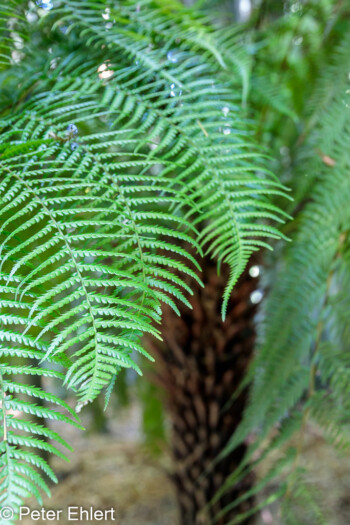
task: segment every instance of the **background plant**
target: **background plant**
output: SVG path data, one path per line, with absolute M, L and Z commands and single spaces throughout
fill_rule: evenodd
M 276 152 L 275 170 L 280 173 L 281 179 L 292 187 L 294 200 L 288 209 L 296 218 L 283 229 L 292 237 L 292 244 L 278 247 L 272 257 L 265 257 L 266 267 L 262 284 L 271 289 L 259 315 L 257 353 L 244 385 L 251 381 L 250 401 L 241 425 L 227 448 L 228 453 L 248 437 L 253 441 L 245 460 L 227 482 L 226 489 L 236 483 L 261 461 L 272 454 L 271 469 L 246 497 L 270 484 L 265 503 L 283 496 L 283 523 L 333 523 L 332 510 L 325 507 L 301 461 L 304 437 L 308 424 L 312 422 L 325 439 L 344 452 L 349 444 L 347 395 L 348 371 L 347 273 L 348 227 L 349 112 L 347 99 L 349 63 L 349 7 L 347 2 L 300 2 L 285 4 L 285 13 L 278 16 L 270 11 L 268 2 L 261 2 L 257 15 L 259 34 L 264 38 L 256 53 L 251 86 L 253 103 L 260 114 L 260 138 Z M 262 85 L 268 96 L 260 96 Z M 313 28 L 305 34 L 304 27 Z M 238 504 L 233 502 L 226 511 Z

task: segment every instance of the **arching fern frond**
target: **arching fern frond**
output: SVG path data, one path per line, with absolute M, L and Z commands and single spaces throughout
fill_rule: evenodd
M 78 410 L 106 388 L 107 393 L 121 367 L 139 369 L 136 353 L 147 355 L 140 341 L 145 332 L 159 338 L 157 327 L 164 301 L 177 311 L 175 299 L 189 306 L 188 297 L 192 292 L 186 277 L 199 281 L 200 256 L 204 249 L 215 259 L 230 266 L 231 274 L 223 302 L 223 316 L 231 290 L 254 250 L 268 246 L 267 239 L 282 237 L 271 222 L 283 222 L 285 214 L 270 202 L 271 195 L 285 195 L 285 189 L 262 164 L 262 152 L 254 145 L 252 124 L 247 121 L 241 108 L 241 80 L 231 80 L 224 63 L 233 43 L 222 37 L 222 47 L 208 21 L 175 3 L 131 1 L 117 7 L 106 2 L 71 2 L 55 6 L 32 26 L 36 36 L 26 49 L 34 67 L 32 82 L 21 63 L 12 67 L 19 81 L 16 104 L 4 108 L 1 121 L 0 166 L 0 266 L 5 286 L 12 285 L 10 302 L 6 308 L 4 322 L 18 325 L 17 309 L 23 309 L 18 333 L 35 348 L 27 359 L 59 363 L 66 368 L 64 383 L 78 395 Z M 8 485 L 12 479 L 7 470 L 3 486 L 19 496 L 26 496 Z M 50 46 L 50 52 L 36 56 L 37 49 Z M 4 360 L 4 375 L 13 365 Z M 40 365 L 35 365 L 35 374 L 40 374 Z M 31 408 L 38 417 L 43 412 Z M 18 441 L 16 450 L 26 443 Z
M 194 229 L 185 219 L 165 211 L 175 202 L 179 210 L 187 204 L 184 199 L 176 195 L 166 177 L 160 174 L 156 177 L 146 171 L 157 166 L 157 160 L 142 154 L 127 153 L 135 140 L 124 139 L 123 132 L 108 132 L 108 141 L 101 148 L 94 133 L 90 140 L 86 135 L 77 147 L 72 148 L 68 123 L 66 134 L 46 141 L 33 151 L 15 154 L 17 148 L 11 148 L 11 155 L 3 154 L 2 211 L 2 268 L 8 268 L 10 277 L 21 275 L 16 297 L 20 301 L 24 293 L 34 292 L 39 293 L 29 312 L 27 330 L 34 324 L 40 322 L 44 327 L 38 337 L 57 331 L 48 348 L 46 357 L 74 349 L 74 356 L 79 357 L 66 376 L 69 386 L 82 386 L 82 402 L 91 401 L 113 376 L 116 364 L 122 366 L 137 366 L 129 357 L 134 349 L 146 353 L 134 338 L 147 331 L 158 336 L 150 321 L 158 319 L 160 300 L 164 300 L 175 306 L 171 295 L 189 304 L 182 290 L 191 291 L 185 284 L 165 268 L 162 259 L 159 265 L 151 252 L 159 247 L 165 252 L 180 257 L 180 261 L 173 264 L 193 276 L 196 261 L 175 243 L 182 241 L 197 245 L 185 231 Z M 53 110 L 45 106 L 45 118 L 37 117 L 41 127 L 53 117 L 58 130 L 67 115 L 58 109 L 69 102 L 60 96 L 58 101 L 53 97 Z M 106 162 L 113 154 L 104 153 L 105 149 L 115 146 L 125 148 L 123 161 Z M 88 112 L 95 103 L 70 104 L 70 112 L 80 113 L 77 123 L 85 119 L 82 111 Z M 32 133 L 32 119 L 26 125 L 25 118 L 20 124 L 23 134 L 37 136 L 37 128 Z M 138 168 L 142 168 L 142 175 L 132 174 Z M 37 115 L 44 111 L 37 105 Z M 122 170 L 116 178 L 114 170 Z M 113 243 L 117 243 L 119 250 L 114 250 Z M 128 332 L 135 334 L 129 341 Z M 152 213 L 146 210 L 152 204 Z M 172 266 L 171 257 L 166 264 Z M 47 133 L 53 133 L 48 125 Z M 127 168 L 130 174 L 122 174 Z M 167 161 L 165 171 L 170 169 Z
M 41 492 L 50 493 L 47 479 L 56 482 L 56 476 L 46 461 L 41 456 L 42 452 L 56 455 L 63 459 L 68 459 L 52 442 L 56 442 L 62 447 L 71 448 L 62 437 L 40 421 L 49 420 L 67 423 L 80 427 L 75 413 L 64 400 L 37 385 L 37 378 L 44 378 L 48 381 L 64 381 L 62 370 L 70 364 L 68 359 L 57 357 L 46 360 L 44 364 L 38 363 L 46 358 L 47 345 L 45 341 L 23 333 L 23 327 L 28 323 L 28 313 L 35 296 L 31 293 L 25 294 L 20 304 L 15 298 L 19 279 L 1 272 L 0 297 L 2 327 L 0 333 L 2 361 L 0 367 L 1 394 L 0 403 L 0 411 L 2 439 L 0 447 L 0 503 L 3 508 L 11 508 L 16 518 L 23 499 L 33 495 L 42 503 Z M 28 378 L 28 383 L 23 383 L 23 377 Z M 41 329 L 36 325 L 35 328 L 37 332 Z M 29 419 L 34 417 L 36 421 Z
M 349 35 L 345 34 L 341 42 L 337 44 L 330 58 L 330 64 L 322 72 L 307 108 L 306 123 L 303 133 L 299 140 L 300 146 L 297 151 L 296 168 L 293 182 L 297 203 L 307 197 L 324 166 L 332 167 L 336 160 L 333 156 L 332 146 L 342 140 L 344 136 L 344 129 L 348 116 L 341 101 L 346 101 L 346 91 L 349 87 L 348 71 L 350 67 L 350 62 L 348 50 L 350 45 Z M 341 162 L 339 155 L 342 151 L 338 151 L 337 162 Z M 310 156 L 310 147 L 314 154 Z M 346 147 L 343 154 L 347 155 Z M 337 77 L 337 82 L 332 81 Z
M 272 289 L 263 308 L 257 354 L 246 382 L 251 381 L 250 401 L 243 420 L 222 457 L 250 436 L 255 438 L 240 469 L 227 481 L 228 485 L 239 476 L 243 477 L 257 462 L 252 460 L 260 450 L 259 462 L 273 451 L 276 435 L 286 455 L 284 467 L 276 472 L 275 477 L 281 485 L 281 494 L 285 495 L 286 523 L 293 524 L 292 513 L 288 511 L 300 491 L 298 487 L 306 481 L 300 459 L 301 445 L 307 421 L 311 419 L 322 429 L 324 436 L 338 448 L 343 449 L 349 447 L 349 355 L 348 342 L 349 324 L 346 318 L 348 298 L 350 212 L 349 208 L 350 190 L 349 168 L 350 164 L 350 115 L 345 90 L 340 98 L 333 97 L 330 105 L 319 104 L 319 115 L 315 115 L 313 127 L 303 147 L 304 154 L 298 170 L 314 165 L 319 169 L 312 173 L 314 183 L 307 203 L 298 216 L 296 233 L 290 247 L 286 249 L 273 282 Z M 327 152 L 333 163 L 320 162 L 315 146 L 325 140 L 328 135 Z M 329 133 L 330 121 L 325 116 L 327 109 L 340 117 L 334 124 L 335 134 Z M 315 504 L 314 519 L 318 521 L 320 509 Z M 348 70 L 343 61 L 342 78 L 347 76 Z M 344 42 L 343 60 L 348 49 Z M 334 70 L 333 62 L 329 69 Z M 290 443 L 292 435 L 295 442 Z

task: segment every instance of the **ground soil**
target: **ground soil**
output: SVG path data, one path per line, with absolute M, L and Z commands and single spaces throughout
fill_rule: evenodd
M 166 472 L 170 465 L 170 461 L 166 454 L 154 457 L 142 444 L 142 433 L 140 429 L 140 409 L 136 404 L 127 410 L 120 411 L 117 419 L 110 422 L 108 428 L 109 432 L 104 434 L 91 434 L 67 428 L 65 436 L 75 449 L 74 453 L 69 454 L 71 462 L 67 464 L 59 460 L 53 460 L 53 466 L 59 478 L 59 484 L 52 488 L 52 499 L 45 498 L 43 506 L 47 509 L 63 509 L 60 520 L 52 521 L 22 519 L 21 524 L 26 525 L 37 523 L 59 525 L 72 525 L 65 516 L 67 508 L 71 505 L 104 510 L 116 508 L 116 522 L 108 519 L 102 522 L 109 525 L 177 525 L 177 512 L 173 488 Z M 350 525 L 350 456 L 341 459 L 322 439 L 320 435 L 315 429 L 310 427 L 307 433 L 301 463 L 310 467 L 308 480 L 321 495 L 322 503 L 328 514 L 329 525 Z M 283 525 L 278 504 L 259 513 L 257 525 Z M 300 525 L 321 525 L 313 521 L 308 521 L 306 517 Z M 261 474 L 269 466 L 263 464 Z M 84 525 L 88 523 L 101 523 L 94 520 L 93 522 L 83 521 Z M 36 508 L 35 502 L 30 502 L 31 508 Z

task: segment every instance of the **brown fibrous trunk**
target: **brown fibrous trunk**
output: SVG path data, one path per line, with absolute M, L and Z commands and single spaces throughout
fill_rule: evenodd
M 254 503 L 250 497 L 219 518 L 222 510 L 251 488 L 255 478 L 250 474 L 231 488 L 212 505 L 208 505 L 225 481 L 241 462 L 247 446 L 243 444 L 231 452 L 220 462 L 215 461 L 220 453 L 226 446 L 241 420 L 247 400 L 247 391 L 243 390 L 232 402 L 232 398 L 245 375 L 252 356 L 255 339 L 254 319 L 256 307 L 251 300 L 251 295 L 256 287 L 256 280 L 251 277 L 247 268 L 235 287 L 229 302 L 226 319 L 222 322 L 221 313 L 222 297 L 228 275 L 226 267 L 219 276 L 216 267 L 212 262 L 204 260 L 202 277 L 204 288 L 190 282 L 194 293 L 190 300 L 192 309 L 178 305 L 181 311 L 181 318 L 168 307 L 164 307 L 162 329 L 163 343 L 151 343 L 158 362 L 157 377 L 166 392 L 167 412 L 172 426 L 171 441 L 173 460 L 172 476 L 177 494 L 181 525 L 225 525 L 240 513 L 248 512 Z M 243 523 L 247 525 L 251 521 L 247 518 Z

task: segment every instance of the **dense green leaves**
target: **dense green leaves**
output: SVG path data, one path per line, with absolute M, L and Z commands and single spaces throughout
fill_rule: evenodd
M 349 271 L 350 183 L 349 173 L 350 161 L 350 113 L 348 98 L 350 61 L 348 24 L 330 37 L 330 58 L 322 66 L 310 99 L 306 99 L 304 111 L 298 116 L 301 132 L 290 146 L 291 163 L 287 168 L 292 175 L 292 184 L 296 198 L 294 229 L 291 245 L 281 247 L 278 260 L 273 261 L 272 274 L 265 278 L 270 290 L 260 312 L 259 337 L 256 356 L 244 385 L 251 384 L 250 401 L 243 419 L 222 457 L 250 437 L 251 444 L 241 466 L 226 483 L 226 487 L 240 479 L 267 457 L 270 457 L 273 486 L 278 482 L 283 499 L 284 523 L 290 525 L 303 522 L 318 523 L 332 523 L 332 515 L 323 512 L 321 502 L 304 470 L 301 458 L 303 436 L 310 420 L 334 446 L 343 451 L 349 447 L 349 319 Z M 271 104 L 269 111 L 286 113 L 283 109 Z M 265 489 L 257 484 L 253 491 L 256 495 L 261 488 Z M 279 454 L 276 461 L 276 440 L 278 444 Z M 300 508 L 305 504 L 305 515 Z
M 189 306 L 190 283 L 197 279 L 203 250 L 232 269 L 223 301 L 223 317 L 230 292 L 254 250 L 268 246 L 268 239 L 283 236 L 272 224 L 283 221 L 286 215 L 270 202 L 273 196 L 285 196 L 285 189 L 265 167 L 262 153 L 253 143 L 254 126 L 246 120 L 241 107 L 241 94 L 246 92 L 247 73 L 244 69 L 244 55 L 235 34 L 214 30 L 206 19 L 174 2 L 150 1 L 114 3 L 90 2 L 44 2 L 28 9 L 23 1 L 11 6 L 31 37 L 4 72 L 8 90 L 1 95 L 0 176 L 0 233 L 1 309 L 2 431 L 5 437 L 1 448 L 3 503 L 17 508 L 24 497 L 47 487 L 36 466 L 53 480 L 51 469 L 41 457 L 26 450 L 28 446 L 55 453 L 51 440 L 62 439 L 50 430 L 32 420 L 22 419 L 22 414 L 67 421 L 67 410 L 74 419 L 74 412 L 60 399 L 51 394 L 43 378 L 62 382 L 78 399 L 77 411 L 106 388 L 108 398 L 120 368 L 135 368 L 140 374 L 137 353 L 148 356 L 140 341 L 145 332 L 157 337 L 162 302 L 177 310 L 175 299 Z M 5 17 L 3 32 L 10 42 L 14 40 Z M 58 403 L 58 412 L 48 407 Z M 22 380 L 34 376 L 35 382 Z

